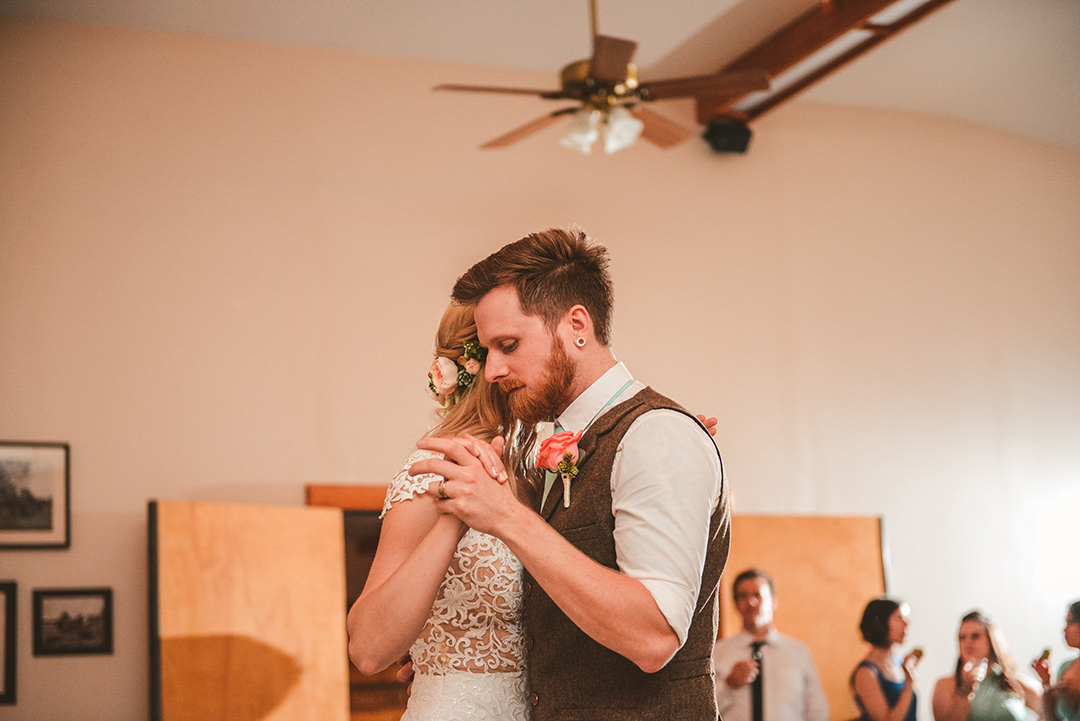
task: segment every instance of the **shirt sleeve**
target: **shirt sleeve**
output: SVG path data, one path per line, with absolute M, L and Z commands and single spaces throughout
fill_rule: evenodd
M 612 507 L 615 518 L 614 538 L 619 569 L 642 583 L 652 595 L 662 613 L 679 638 L 680 645 L 685 642 L 697 601 L 708 543 L 711 515 L 719 499 L 721 479 L 720 459 L 711 438 L 691 417 L 677 411 L 662 409 L 647 412 L 637 419 L 623 437 L 614 462 L 612 476 Z
M 804 646 L 805 664 L 805 711 L 804 718 L 808 721 L 829 721 L 829 705 L 817 671 L 813 657 L 808 648 Z

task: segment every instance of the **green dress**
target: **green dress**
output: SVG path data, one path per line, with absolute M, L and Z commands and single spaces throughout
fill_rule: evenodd
M 979 685 L 970 703 L 967 721 L 1024 721 L 1027 716 L 1027 709 L 1023 698 L 1006 690 L 1002 685 L 1003 678 L 1000 672 L 991 671 Z
M 1056 715 L 1062 721 L 1080 721 L 1080 707 L 1072 707 L 1059 693 L 1057 698 Z M 1066 671 L 1076 659 L 1072 659 L 1065 662 L 1060 666 L 1057 679 L 1059 683 Z

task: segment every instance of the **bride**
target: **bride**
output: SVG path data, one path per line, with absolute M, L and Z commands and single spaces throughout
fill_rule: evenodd
M 388 488 L 379 543 L 365 587 L 348 614 L 349 656 L 361 673 L 373 674 L 410 655 L 415 676 L 403 721 L 453 721 L 480 718 L 528 721 L 529 712 L 522 623 L 522 567 L 501 540 L 467 528 L 456 516 L 440 514 L 431 488 L 438 488 L 439 475 L 408 476 L 410 464 L 437 454 L 414 450 Z M 535 429 L 515 424 L 497 387 L 485 381 L 483 370 L 485 351 L 479 345 L 471 308 L 452 303 L 443 315 L 436 338 L 436 356 L 429 375 L 429 392 L 443 405 L 443 418 L 428 435 L 449 438 L 467 434 L 488 442 L 500 437 L 507 442 L 502 464 L 513 471 L 509 480 L 520 499 L 534 490 L 525 470 L 526 454 L 535 439 Z

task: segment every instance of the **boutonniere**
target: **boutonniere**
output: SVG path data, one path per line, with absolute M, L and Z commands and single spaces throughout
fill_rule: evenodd
M 571 480 L 578 474 L 579 470 L 577 463 L 579 458 L 578 442 L 583 435 L 583 431 L 576 432 L 564 431 L 548 438 L 542 442 L 537 457 L 536 467 L 556 473 L 561 477 L 563 484 L 563 505 L 568 508 L 570 503 L 570 490 Z

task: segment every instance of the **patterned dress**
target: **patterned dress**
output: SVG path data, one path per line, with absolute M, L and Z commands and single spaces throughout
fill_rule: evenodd
M 435 600 L 431 614 L 410 652 L 416 673 L 407 709 L 401 721 L 472 721 L 478 719 L 529 721 L 528 686 L 525 670 L 522 618 L 522 566 L 502 541 L 469 528 L 460 541 Z M 442 457 L 434 452 L 417 450 L 411 455 L 389 486 L 382 515 L 394 504 L 414 498 L 440 477 L 432 474 L 410 477 L 407 472 L 412 463 L 425 458 Z

